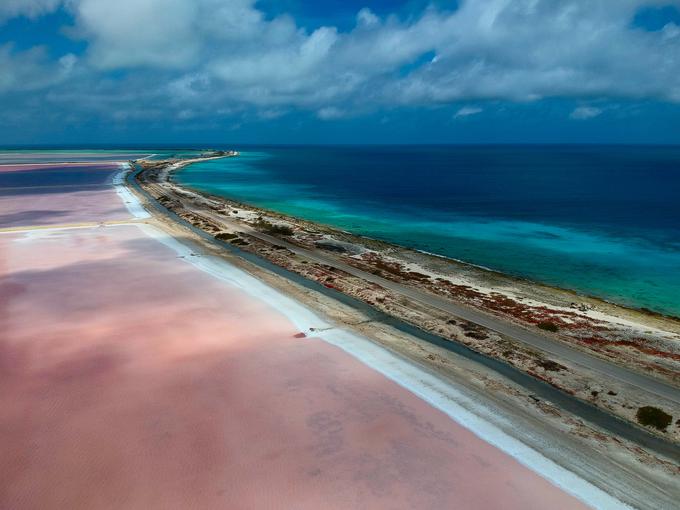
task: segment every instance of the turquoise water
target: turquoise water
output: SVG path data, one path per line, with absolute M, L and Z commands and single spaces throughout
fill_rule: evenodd
M 177 175 L 178 182 L 215 194 L 377 238 L 476 264 L 506 273 L 586 293 L 631 306 L 644 307 L 680 317 L 680 148 L 602 147 L 297 147 L 247 150 L 237 158 L 194 164 Z

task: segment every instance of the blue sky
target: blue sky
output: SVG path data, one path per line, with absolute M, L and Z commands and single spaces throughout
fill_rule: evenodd
M 326 0 L 4 0 L 0 5 L 0 144 L 298 143 L 680 143 L 680 1 L 626 0 L 434 0 Z

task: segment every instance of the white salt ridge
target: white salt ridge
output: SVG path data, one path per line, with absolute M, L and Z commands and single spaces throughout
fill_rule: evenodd
M 125 185 L 125 176 L 130 167 L 129 163 L 120 163 L 120 170 L 113 178 L 112 183 L 115 188 L 116 192 L 123 202 L 130 213 L 134 218 L 141 219 L 150 218 L 150 215 L 136 198 Z

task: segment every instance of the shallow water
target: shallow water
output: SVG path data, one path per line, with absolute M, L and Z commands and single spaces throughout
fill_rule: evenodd
M 512 274 L 606 298 L 620 303 L 680 315 L 680 187 L 680 148 L 660 147 L 561 146 L 421 147 L 288 147 L 245 149 L 240 157 L 194 164 L 178 174 L 177 181 L 206 191 L 418 249 L 436 253 Z

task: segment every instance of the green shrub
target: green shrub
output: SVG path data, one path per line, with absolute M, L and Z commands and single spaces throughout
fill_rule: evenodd
M 540 329 L 551 332 L 556 332 L 559 330 L 559 326 L 553 322 L 545 321 L 537 324 L 537 327 Z
M 547 371 L 551 371 L 558 372 L 566 369 L 566 367 L 552 360 L 541 360 L 536 363 Z
M 225 241 L 229 241 L 239 237 L 235 234 L 224 232 L 221 233 L 218 233 L 215 237 L 216 239 Z
M 259 217 L 255 223 L 255 227 L 261 231 L 273 235 L 277 235 L 288 236 L 293 235 L 294 232 L 292 228 L 286 225 L 274 224 Z
M 636 416 L 639 423 L 643 425 L 655 428 L 661 431 L 665 431 L 672 421 L 672 416 L 666 413 L 662 410 L 658 408 L 650 406 L 646 406 L 638 409 Z
M 275 235 L 291 236 L 294 232 L 293 231 L 289 226 L 283 225 L 273 225 L 271 229 L 268 230 L 269 233 Z

